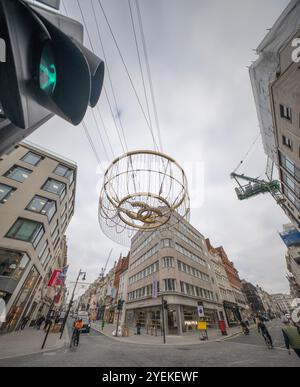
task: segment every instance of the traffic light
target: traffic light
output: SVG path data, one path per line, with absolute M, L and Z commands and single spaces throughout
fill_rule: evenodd
M 124 300 L 121 300 L 121 298 L 118 302 L 117 306 L 117 310 L 120 311 L 123 309 Z
M 164 300 L 163 302 L 163 306 L 165 310 L 168 310 L 168 304 L 167 300 Z
M 59 116 L 74 125 L 78 125 L 83 119 L 89 105 L 95 107 L 100 97 L 104 78 L 104 62 L 85 47 L 83 45 L 83 27 L 80 23 L 56 13 L 30 6 L 22 0 L 0 0 L 0 40 L 5 43 L 6 55 L 5 62 L 0 61 L 0 101 L 2 122 L 6 118 L 6 123 L 0 122 L 0 143 L 7 140 L 7 136 L 11 136 L 11 141 L 6 142 L 6 146 L 13 145 L 55 115 Z M 4 150 L 0 146 L 0 153 Z M 5 131 L 6 126 L 10 129 Z

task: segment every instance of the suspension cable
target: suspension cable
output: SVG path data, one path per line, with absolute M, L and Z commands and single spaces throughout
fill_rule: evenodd
M 138 16 L 139 24 L 142 40 L 143 47 L 145 58 L 148 75 L 151 96 L 153 107 L 155 118 L 156 125 L 158 133 L 160 147 L 162 152 L 163 152 L 163 146 L 162 141 L 160 124 L 159 119 L 157 106 L 155 98 L 153 83 L 151 71 L 150 64 L 147 47 L 144 30 L 143 26 L 143 22 L 140 8 L 138 0 L 135 0 L 136 7 Z
M 127 65 L 126 64 L 124 57 L 122 53 L 111 25 L 109 21 L 103 6 L 101 2 L 101 0 L 98 0 L 98 2 L 103 14 L 114 42 L 120 57 L 126 72 L 133 90 L 137 99 L 139 105 L 141 109 L 143 115 L 145 119 L 147 125 L 151 133 L 152 138 L 153 142 L 155 148 L 158 149 L 157 143 L 152 129 L 148 120 L 145 112 L 138 94 L 135 86 L 134 85 L 133 80 L 131 76 Z
M 132 26 L 135 42 L 138 58 L 140 70 L 143 86 L 143 87 L 148 114 L 149 119 L 149 123 L 152 129 L 153 129 L 152 122 L 148 97 L 146 86 L 144 73 L 141 58 L 139 46 L 138 42 L 136 29 L 134 20 L 132 7 L 131 4 L 131 0 L 128 0 L 128 2 L 130 14 Z

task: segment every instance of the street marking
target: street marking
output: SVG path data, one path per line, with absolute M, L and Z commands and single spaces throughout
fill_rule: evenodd
M 43 353 L 43 356 L 54 356 L 58 353 L 54 352 L 51 352 L 47 353 Z

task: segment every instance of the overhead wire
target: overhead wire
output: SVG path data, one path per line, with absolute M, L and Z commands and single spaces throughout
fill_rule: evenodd
M 125 143 L 125 147 L 124 147 L 122 139 L 115 119 L 115 115 L 113 111 L 112 106 L 110 102 L 107 90 L 104 84 L 103 87 L 105 94 L 111 113 L 116 129 L 119 139 L 122 148 L 124 153 L 126 152 L 126 140 L 124 136 Z M 84 24 L 85 29 L 87 33 L 88 40 L 92 51 L 94 52 L 92 53 L 96 53 L 94 47 L 90 34 L 85 18 L 83 12 L 81 5 L 79 0 L 77 0 L 77 2 L 80 12 L 82 20 Z M 117 106 L 116 107 L 118 110 Z
M 106 22 L 116 47 L 122 62 L 128 77 L 133 90 L 136 97 L 142 113 L 146 122 L 148 128 L 149 128 L 151 135 L 154 147 L 157 149 L 159 149 L 155 138 L 154 133 L 147 118 L 145 111 L 142 104 L 136 88 L 133 81 L 132 76 L 131 76 L 127 65 L 115 35 L 104 8 L 102 4 L 101 0 L 98 0 L 99 5 L 101 9 Z
M 142 17 L 141 11 L 138 0 L 135 0 L 135 3 L 138 17 L 139 25 L 142 41 L 143 48 L 145 57 L 146 65 L 148 76 L 151 96 L 154 113 L 155 120 L 158 133 L 159 143 L 161 151 L 163 152 L 163 146 L 161 132 L 157 106 L 155 96 L 152 76 L 149 58 L 147 46 L 145 36 Z
M 149 103 L 148 98 L 148 94 L 147 92 L 145 78 L 142 63 L 138 41 L 136 28 L 135 25 L 133 14 L 133 10 L 131 4 L 131 0 L 128 0 L 129 9 L 130 13 L 131 21 L 134 37 L 137 53 L 139 64 L 140 70 L 143 86 L 144 93 L 147 109 L 149 121 L 149 123 L 152 129 L 153 129 Z
M 101 36 L 100 30 L 96 15 L 96 11 L 94 5 L 93 0 L 91 0 L 92 10 L 94 16 L 94 20 L 96 25 L 98 36 L 106 65 L 106 69 L 108 76 L 109 81 L 111 88 L 113 97 L 120 126 L 123 137 L 123 139 L 125 147 L 123 145 L 120 134 L 118 133 L 119 139 L 122 145 L 122 147 L 125 154 L 125 149 L 128 153 L 128 146 L 125 134 L 124 128 L 119 112 L 117 100 L 112 80 L 110 69 L 108 65 L 108 62 L 104 45 L 103 40 Z M 117 126 L 114 113 L 109 101 L 108 94 L 106 89 L 105 87 L 105 91 L 106 97 L 110 106 L 111 113 L 116 126 L 117 128 Z
M 258 135 L 251 145 L 249 149 L 242 160 L 240 161 L 238 165 L 234 171 L 235 174 L 245 162 L 248 157 L 256 145 L 260 137 L 260 132 Z

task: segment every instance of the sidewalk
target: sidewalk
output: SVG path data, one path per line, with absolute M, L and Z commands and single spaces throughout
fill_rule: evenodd
M 220 330 L 216 329 L 210 329 L 208 332 L 209 341 L 201 341 L 199 337 L 199 333 L 188 333 L 181 336 L 176 336 L 172 335 L 166 336 L 166 345 L 176 346 L 179 345 L 197 345 L 206 343 L 210 342 L 223 341 L 230 338 L 235 336 L 241 333 L 241 327 L 235 327 L 233 328 L 228 328 L 227 330 L 228 336 L 222 336 Z M 152 336 L 142 331 L 140 336 L 135 334 L 136 330 L 130 329 L 129 333 L 129 337 L 116 337 L 111 334 L 115 330 L 116 326 L 112 324 L 106 324 L 102 331 L 101 322 L 96 322 L 92 324 L 92 328 L 98 332 L 106 336 L 118 341 L 125 343 L 137 344 L 144 345 L 163 345 L 163 336 L 160 335 L 156 336 Z
M 65 346 L 69 341 L 69 336 L 68 331 L 66 328 L 63 336 L 61 340 L 59 338 L 61 334 L 49 334 L 44 350 L 41 350 L 42 344 L 45 337 L 45 332 L 42 330 L 38 331 L 37 329 L 32 328 L 28 328 L 23 331 L 20 331 L 7 334 L 0 335 L 0 360 L 9 358 L 35 354 L 46 352 L 59 349 Z

